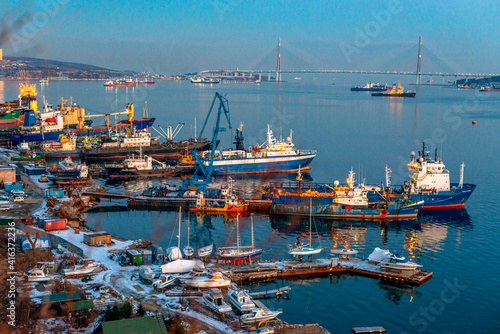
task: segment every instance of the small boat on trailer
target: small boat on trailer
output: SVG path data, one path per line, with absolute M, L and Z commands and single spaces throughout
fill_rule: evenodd
M 195 288 L 219 288 L 228 287 L 232 282 L 228 279 L 223 277 L 222 273 L 218 271 L 215 271 L 210 274 L 206 271 L 196 273 L 193 277 L 185 281 L 186 287 Z
M 178 280 L 177 276 L 168 274 L 161 274 L 158 279 L 159 280 L 154 281 L 152 285 L 155 290 L 160 290 L 165 288 L 178 282 Z
M 203 299 L 205 303 L 209 307 L 218 313 L 219 313 L 223 314 L 231 311 L 232 309 L 230 305 L 225 302 L 222 294 L 221 290 L 217 288 L 213 288 L 207 293 L 203 294 Z
M 232 305 L 241 313 L 245 313 L 250 311 L 256 307 L 255 303 L 254 303 L 249 295 L 247 290 L 242 290 L 238 289 L 233 285 L 228 291 L 228 296 Z

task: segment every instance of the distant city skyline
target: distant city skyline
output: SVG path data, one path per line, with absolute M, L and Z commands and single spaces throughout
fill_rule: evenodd
M 181 3 L 166 1 L 155 4 L 132 1 L 100 1 L 71 2 L 67 0 L 49 0 L 38 3 L 21 0 L 0 4 L 3 14 L 0 41 L 4 56 L 25 56 L 83 63 L 120 70 L 149 71 L 168 74 L 183 73 L 217 69 L 243 69 L 270 70 L 275 68 L 278 36 L 282 41 L 282 69 L 339 69 L 416 71 L 419 34 L 423 36 L 422 72 L 459 72 L 496 73 L 500 65 L 500 42 L 495 35 L 499 3 L 492 1 L 483 1 L 479 4 L 466 1 L 430 1 L 412 2 L 393 0 L 381 2 L 349 1 L 321 1 L 308 3 L 291 1 L 272 2 L 235 0 L 189 1 Z

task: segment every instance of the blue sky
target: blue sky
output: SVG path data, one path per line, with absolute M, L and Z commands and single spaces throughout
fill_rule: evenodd
M 46 0 L 37 2 L 20 0 L 1 3 L 0 8 L 6 22 L 12 24 L 16 16 L 31 7 L 31 15 L 25 23 L 35 26 L 34 33 L 22 29 L 15 31 L 17 39 L 1 42 L 6 55 L 30 56 L 86 63 L 117 69 L 145 70 L 151 68 L 166 73 L 181 73 L 206 69 L 239 68 L 270 69 L 274 68 L 277 39 L 282 37 L 283 50 L 282 69 L 336 69 L 415 70 L 418 36 L 422 34 L 424 43 L 423 71 L 495 73 L 500 66 L 500 42 L 497 32 L 500 3 L 493 1 L 316 1 L 204 0 L 194 1 L 137 1 L 121 0 L 95 1 Z M 366 45 L 358 43 L 360 31 L 367 36 Z

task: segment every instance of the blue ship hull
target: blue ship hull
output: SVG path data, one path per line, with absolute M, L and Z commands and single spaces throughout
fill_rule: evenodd
M 351 91 L 366 91 L 373 92 L 386 91 L 391 89 L 392 88 L 372 87 L 374 88 L 357 87 L 353 87 L 352 86 Z
M 213 175 L 242 174 L 276 173 L 295 172 L 300 168 L 302 170 L 308 170 L 310 164 L 316 155 L 316 153 L 312 154 L 305 154 L 289 157 L 252 158 L 214 160 L 213 171 Z
M 311 210 L 313 216 L 322 218 L 343 219 L 349 218 L 353 219 L 372 220 L 391 220 L 412 219 L 416 218 L 423 204 L 424 203 L 415 203 L 412 205 L 405 205 L 395 202 L 391 203 L 387 206 L 382 202 L 374 203 L 368 206 L 357 206 L 338 204 L 332 203 L 334 197 L 317 197 L 295 196 L 281 196 L 273 198 L 270 211 L 271 214 L 280 215 L 285 215 L 308 216 Z M 312 208 L 309 206 L 312 201 Z
M 54 140 L 59 140 L 59 135 L 63 134 L 67 135 L 72 134 L 78 136 L 85 136 L 100 135 L 109 133 L 109 130 L 107 126 L 97 126 L 90 130 L 86 130 L 68 129 L 64 131 L 46 132 L 42 135 L 41 133 L 31 133 L 27 134 L 19 133 L 9 133 L 8 135 L 10 139 L 16 142 L 20 143 L 24 141 L 29 142 L 35 141 Z M 148 119 L 143 119 L 135 121 L 133 127 L 137 130 L 144 130 L 150 128 L 153 124 L 156 118 L 150 118 Z M 131 128 L 129 126 L 122 126 L 126 123 L 119 124 L 119 129 Z M 115 128 L 115 125 L 110 125 L 109 128 Z
M 452 189 L 454 186 L 456 189 L 452 191 L 442 191 L 435 194 L 431 193 L 419 194 L 411 194 L 408 198 L 414 201 L 424 201 L 423 210 L 430 209 L 446 209 L 463 208 L 468 199 L 475 189 L 476 185 L 472 184 L 463 184 L 463 188 L 458 188 L 458 183 L 451 184 Z M 368 193 L 369 198 L 375 200 L 383 200 L 379 193 L 372 192 Z M 402 194 L 402 190 L 396 190 L 396 194 L 398 195 Z
M 9 133 L 8 135 L 11 140 L 20 143 L 24 141 L 29 142 L 35 141 L 54 140 L 58 140 L 61 134 L 65 134 L 64 131 L 58 131 L 54 132 L 45 132 L 42 136 L 42 133 L 35 133 L 23 134 Z
M 475 189 L 476 185 L 470 184 L 464 184 L 463 188 L 459 188 L 458 189 L 458 184 L 452 184 L 452 188 L 454 185 L 457 189 L 453 191 L 440 192 L 436 194 L 412 194 L 409 198 L 415 201 L 424 200 L 424 204 L 423 209 L 444 209 L 463 208 L 468 199 L 471 195 Z

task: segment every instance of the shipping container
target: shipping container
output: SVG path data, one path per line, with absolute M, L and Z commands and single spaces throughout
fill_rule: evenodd
M 63 189 L 49 189 L 45 190 L 45 198 L 48 198 L 52 196 L 54 198 L 60 198 L 66 196 L 66 191 Z
M 16 183 L 10 182 L 6 182 L 4 183 L 5 191 L 8 192 L 9 192 L 13 190 L 17 190 L 22 191 L 23 189 L 23 184 L 22 182 Z
M 32 175 L 39 175 L 46 174 L 47 172 L 47 170 L 45 166 L 36 165 L 25 165 L 23 169 L 23 173 L 24 173 L 31 176 Z
M 133 265 L 142 265 L 143 263 L 143 257 L 141 253 L 140 253 L 136 250 L 128 250 L 127 253 L 128 258 L 130 259 L 130 263 Z
M 57 219 L 53 220 L 48 220 L 44 222 L 44 229 L 47 231 L 59 230 L 66 229 L 67 224 L 67 220 L 65 219 Z

